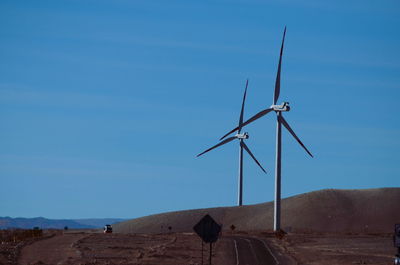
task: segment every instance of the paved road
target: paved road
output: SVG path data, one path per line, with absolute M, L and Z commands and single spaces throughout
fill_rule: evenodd
M 257 238 L 253 237 L 239 236 L 230 236 L 227 238 L 231 241 L 231 245 L 234 249 L 235 257 L 236 261 L 233 261 L 235 265 L 276 265 L 280 264 L 278 260 L 275 256 L 271 249 L 264 240 Z

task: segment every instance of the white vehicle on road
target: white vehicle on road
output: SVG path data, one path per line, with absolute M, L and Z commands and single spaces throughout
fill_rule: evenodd
M 104 226 L 104 233 L 112 233 L 112 226 L 108 224 Z

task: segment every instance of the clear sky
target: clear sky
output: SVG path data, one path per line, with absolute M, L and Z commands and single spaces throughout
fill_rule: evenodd
M 171 0 L 129 0 L 12 1 L 2 0 L 0 6 L 0 216 L 64 218 L 117 217 L 127 218 L 174 210 L 236 205 L 238 142 L 232 142 L 199 158 L 195 155 L 217 143 L 220 136 L 237 125 L 246 77 L 250 79 L 245 115 L 245 119 L 271 105 L 282 33 L 286 24 L 287 32 L 283 61 L 280 102 L 288 101 L 293 109 L 284 116 L 316 158 L 310 158 L 287 132 L 283 131 L 282 197 L 327 188 L 356 189 L 400 186 L 400 120 L 396 106 L 400 97 L 400 4 L 398 0 L 376 1 L 299 1 L 223 0 L 205 1 Z M 245 155 L 244 182 L 244 204 L 251 204 L 274 200 L 275 114 L 271 114 L 244 128 L 250 135 L 247 144 L 269 173 L 265 174 Z

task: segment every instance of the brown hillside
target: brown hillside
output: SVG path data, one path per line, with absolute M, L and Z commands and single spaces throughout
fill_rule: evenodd
M 320 232 L 385 233 L 393 232 L 395 222 L 400 224 L 400 188 L 380 188 L 380 189 L 346 190 L 327 189 L 303 194 L 287 198 L 282 200 L 282 226 L 286 231 L 299 232 L 309 231 Z M 193 227 L 201 217 L 208 213 L 218 222 L 223 224 L 223 229 L 228 230 L 232 224 L 236 226 L 236 230 L 247 231 L 270 230 L 273 226 L 273 202 L 237 207 L 226 207 L 170 212 L 143 217 L 119 223 L 114 225 L 114 231 L 122 233 L 162 233 L 169 232 L 169 226 L 172 232 L 191 232 Z

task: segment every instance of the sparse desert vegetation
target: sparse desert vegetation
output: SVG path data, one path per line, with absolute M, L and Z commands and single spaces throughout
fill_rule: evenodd
M 16 264 L 21 248 L 38 240 L 44 238 L 48 238 L 58 233 L 60 233 L 55 230 L 44 231 L 36 227 L 35 229 L 12 229 L 0 230 L 0 239 L 1 243 L 0 248 L 0 264 L 4 265 L 11 264 Z

